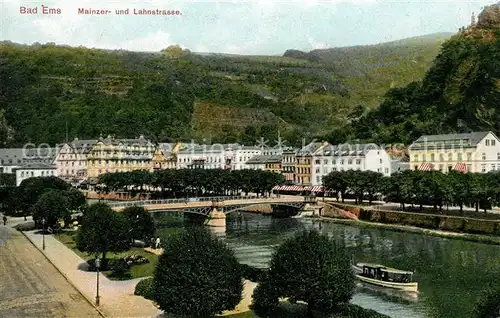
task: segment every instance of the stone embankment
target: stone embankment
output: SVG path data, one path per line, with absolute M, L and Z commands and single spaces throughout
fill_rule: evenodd
M 355 224 L 388 228 L 441 236 L 461 238 L 474 241 L 480 241 L 488 243 L 500 244 L 500 220 L 495 220 L 479 219 L 455 216 L 396 211 L 382 210 L 371 207 L 362 207 L 353 205 L 330 202 L 323 210 L 321 215 L 326 218 L 336 219 L 343 223 Z

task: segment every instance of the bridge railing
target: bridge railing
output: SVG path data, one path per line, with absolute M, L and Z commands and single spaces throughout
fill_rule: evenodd
M 186 203 L 190 203 L 211 201 L 212 202 L 232 200 L 241 200 L 258 199 L 262 199 L 265 197 L 249 196 L 223 196 L 218 197 L 207 197 L 185 198 L 172 199 L 154 200 L 127 201 L 121 202 L 117 202 L 107 203 L 111 207 L 124 207 L 135 206 L 156 205 L 165 204 Z

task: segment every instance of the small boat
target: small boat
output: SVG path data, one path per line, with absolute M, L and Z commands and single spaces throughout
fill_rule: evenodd
M 418 292 L 418 282 L 412 282 L 412 278 L 413 272 L 409 271 L 405 271 L 387 267 L 379 264 L 357 263 L 356 265 L 352 265 L 353 270 L 357 279 L 361 282 L 378 286 L 402 291 L 413 292 Z

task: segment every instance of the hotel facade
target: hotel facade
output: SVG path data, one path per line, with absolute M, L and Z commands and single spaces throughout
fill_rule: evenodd
M 445 173 L 454 170 L 462 172 L 472 172 L 483 173 L 500 170 L 500 140 L 492 131 L 485 132 L 475 132 L 459 134 L 433 135 L 423 135 L 409 146 L 410 169 L 415 170 L 436 170 Z

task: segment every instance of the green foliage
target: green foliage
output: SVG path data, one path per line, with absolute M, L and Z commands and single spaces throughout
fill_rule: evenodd
M 222 195 L 235 194 L 241 191 L 246 193 L 251 192 L 263 194 L 270 191 L 276 185 L 281 184 L 284 180 L 283 175 L 267 171 L 257 170 L 193 169 L 167 169 L 157 171 L 152 173 L 142 170 L 128 172 L 110 173 L 103 174 L 99 177 L 100 183 L 105 184 L 108 190 L 113 191 L 124 189 L 128 186 L 142 187 L 144 185 L 149 185 L 155 188 L 163 189 L 155 195 L 162 197 L 185 197 L 186 195 L 195 196 Z
M 154 300 L 154 280 L 151 276 L 150 278 L 146 278 L 138 282 L 135 288 L 134 295 L 142 296 L 143 297 L 149 300 Z
M 309 311 L 317 311 L 323 313 L 334 313 L 340 311 L 344 305 L 349 302 L 354 293 L 355 284 L 354 277 L 346 250 L 344 245 L 338 243 L 328 237 L 313 230 L 300 232 L 280 246 L 272 257 L 268 276 L 254 297 L 254 309 L 271 309 L 278 303 L 278 297 L 287 297 L 291 302 L 302 301 L 307 303 Z
M 453 37 L 443 45 L 441 51 L 426 74 L 422 81 L 412 83 L 405 87 L 391 89 L 386 93 L 380 107 L 353 121 L 348 130 L 353 130 L 353 138 L 381 143 L 402 143 L 409 144 L 423 134 L 433 134 L 475 131 L 491 131 L 500 134 L 500 31 L 494 30 L 473 29 Z
M 83 252 L 97 255 L 102 254 L 103 263 L 101 264 L 105 269 L 107 265 L 106 253 L 111 252 L 119 252 L 128 250 L 131 245 L 131 239 L 127 219 L 123 214 L 115 212 L 106 204 L 102 203 L 97 203 L 90 206 L 86 209 L 81 221 L 81 226 L 78 230 L 75 242 L 78 249 Z
M 69 184 L 58 178 L 53 176 L 48 177 L 39 177 L 29 178 L 22 181 L 16 194 L 16 198 L 19 202 L 19 208 L 25 213 L 29 212 L 31 208 L 38 200 L 43 193 L 50 190 L 59 190 L 64 191 L 69 190 L 71 186 Z
M 390 177 L 384 177 L 376 172 L 364 171 L 346 170 L 348 171 L 333 171 L 323 178 L 323 186 L 330 191 L 340 192 L 343 198 L 348 194 L 354 195 L 357 203 L 362 203 L 366 193 L 370 201 L 375 198 L 377 193 L 383 194 L 386 201 L 401 203 L 404 209 L 405 204 L 431 205 L 440 210 L 446 204 L 459 206 L 462 213 L 464 205 L 476 207 L 477 212 L 480 208 L 486 211 L 496 204 L 500 204 L 500 172 L 478 173 L 471 173 L 463 174 L 455 171 L 445 174 L 438 171 L 419 171 L 409 170 L 395 173 Z
M 241 277 L 238 263 L 233 252 L 221 241 L 203 228 L 195 227 L 190 227 L 175 237 L 169 237 L 165 244 L 164 252 L 159 258 L 154 278 L 154 297 L 157 304 L 167 313 L 200 317 L 208 317 L 220 313 L 225 310 L 233 310 L 242 299 L 243 283 Z
M 0 188 L 4 187 L 8 187 L 15 186 L 16 184 L 16 177 L 14 173 L 0 173 Z
M 239 267 L 240 265 L 241 276 L 245 279 L 249 280 L 253 282 L 261 282 L 265 279 L 268 272 L 268 270 L 266 269 L 258 268 L 245 264 L 240 264 Z
M 57 227 L 57 224 L 60 219 L 68 220 L 71 216 L 70 207 L 70 203 L 68 199 L 61 191 L 57 190 L 48 190 L 41 195 L 36 203 L 33 207 L 33 218 L 37 225 L 41 226 L 42 219 L 45 219 L 46 223 L 45 224 L 46 227 Z
M 500 316 L 500 287 L 493 287 L 489 286 L 483 293 L 480 297 L 476 304 L 474 308 L 474 318 L 496 318 Z
M 70 188 L 70 189 L 65 191 L 64 194 L 68 199 L 69 200 L 70 208 L 73 211 L 79 211 L 82 206 L 85 205 L 86 201 L 85 195 L 79 190 L 74 188 Z
M 317 57 L 309 61 L 289 57 L 255 56 L 198 55 L 176 47 L 169 47 L 160 54 L 63 47 L 52 44 L 25 46 L 4 42 L 0 44 L 0 83 L 0 140 L 8 145 L 20 145 L 27 142 L 56 144 L 65 139 L 65 131 L 58 128 L 68 126 L 68 134 L 82 138 L 94 138 L 100 134 L 111 133 L 123 138 L 132 137 L 139 132 L 156 141 L 188 140 L 192 137 L 210 137 L 215 143 L 233 140 L 255 143 L 255 131 L 267 139 L 275 140 L 278 122 L 283 136 L 291 142 L 300 142 L 306 131 L 322 135 L 333 124 L 342 123 L 350 109 L 358 106 L 375 107 L 392 82 L 399 86 L 420 79 L 437 51 L 442 38 L 436 37 L 410 46 L 405 43 L 335 49 L 330 52 L 310 52 Z M 242 122 L 238 116 L 239 112 L 219 111 L 218 120 L 225 123 L 211 136 L 207 136 L 203 125 L 193 125 L 204 120 L 194 109 L 195 101 L 208 102 L 227 109 L 244 110 L 247 115 Z M 276 119 L 276 124 L 269 122 L 269 118 Z M 263 113 L 269 114 L 261 117 L 254 115 Z
M 130 236 L 134 239 L 139 239 L 145 242 L 149 242 L 150 238 L 154 236 L 155 232 L 155 226 L 154 221 L 150 213 L 142 207 L 134 206 L 132 207 L 127 207 L 122 211 L 123 215 L 127 218 L 128 224 L 130 231 Z

